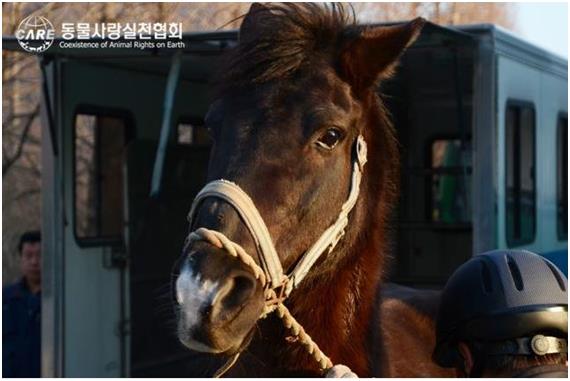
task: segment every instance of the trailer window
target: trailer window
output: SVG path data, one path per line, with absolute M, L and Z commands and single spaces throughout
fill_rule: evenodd
M 531 104 L 514 102 L 507 105 L 505 125 L 505 134 L 506 156 L 505 160 L 506 172 L 506 234 L 507 244 L 512 247 L 533 242 L 535 234 L 536 218 L 536 191 L 535 168 L 535 111 Z
M 74 149 L 75 161 L 74 169 L 75 173 L 75 234 L 79 243 L 90 243 L 105 241 L 121 241 L 123 226 L 123 155 L 126 142 L 127 120 L 121 117 L 82 113 L 77 113 L 75 119 Z
M 469 222 L 471 214 L 469 204 L 470 196 L 471 170 L 471 166 L 469 154 L 472 151 L 466 146 L 469 142 L 465 142 L 463 147 L 460 139 L 435 139 L 431 145 L 431 185 L 430 189 L 431 193 L 431 221 L 449 224 Z
M 183 145 L 211 145 L 211 140 L 208 132 L 204 124 L 203 120 L 196 118 L 182 118 L 177 127 L 177 143 Z
M 567 114 L 558 116 L 557 131 L 557 222 L 558 240 L 567 240 L 568 218 L 568 137 Z

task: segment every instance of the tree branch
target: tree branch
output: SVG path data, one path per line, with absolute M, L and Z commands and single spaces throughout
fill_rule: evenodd
M 33 111 L 28 116 L 21 135 L 19 139 L 17 144 L 16 151 L 12 156 L 7 156 L 3 158 L 2 169 L 2 173 L 4 177 L 15 163 L 16 163 L 21 156 L 23 152 L 23 148 L 25 144 L 28 137 L 29 132 L 34 120 L 39 113 L 39 104 L 37 104 Z

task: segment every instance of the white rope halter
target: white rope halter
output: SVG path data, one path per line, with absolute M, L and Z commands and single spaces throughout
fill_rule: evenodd
M 261 267 L 257 265 L 251 256 L 238 244 L 227 238 L 223 233 L 203 228 L 199 228 L 189 235 L 189 243 L 195 241 L 205 241 L 219 248 L 223 248 L 229 254 L 238 258 L 249 267 L 265 289 L 266 305 L 260 318 L 275 310 L 279 311 L 278 315 L 283 319 L 286 325 L 316 359 L 324 370 L 332 368 L 332 364 L 291 315 L 282 303 L 301 282 L 321 255 L 331 252 L 345 233 L 349 214 L 356 204 L 359 194 L 363 170 L 367 160 L 367 147 L 363 136 L 359 134 L 355 146 L 355 154 L 349 195 L 342 207 L 337 219 L 317 240 L 303 255 L 289 275 L 285 275 L 278 255 L 267 227 L 253 201 L 237 184 L 223 179 L 210 182 L 198 193 L 194 200 L 188 216 L 190 227 L 201 202 L 206 198 L 213 197 L 221 199 L 233 206 L 251 234 L 259 254 Z

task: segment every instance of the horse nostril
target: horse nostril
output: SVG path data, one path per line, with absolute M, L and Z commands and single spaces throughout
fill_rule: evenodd
M 231 278 L 231 284 L 226 294 L 221 300 L 224 309 L 229 309 L 234 308 L 241 305 L 251 297 L 255 291 L 256 282 L 254 278 L 250 276 L 239 275 Z

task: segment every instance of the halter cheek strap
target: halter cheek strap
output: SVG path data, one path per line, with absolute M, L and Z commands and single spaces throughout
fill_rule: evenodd
M 354 207 L 358 199 L 363 170 L 367 160 L 367 148 L 366 143 L 362 135 L 359 135 L 356 141 L 355 154 L 355 159 L 353 165 L 353 169 L 349 196 L 343 205 L 336 221 L 329 227 L 303 256 L 289 276 L 291 288 L 286 289 L 286 296 L 300 284 L 314 264 L 323 253 L 330 253 L 335 247 L 345 233 L 346 226 L 348 225 L 348 215 Z

